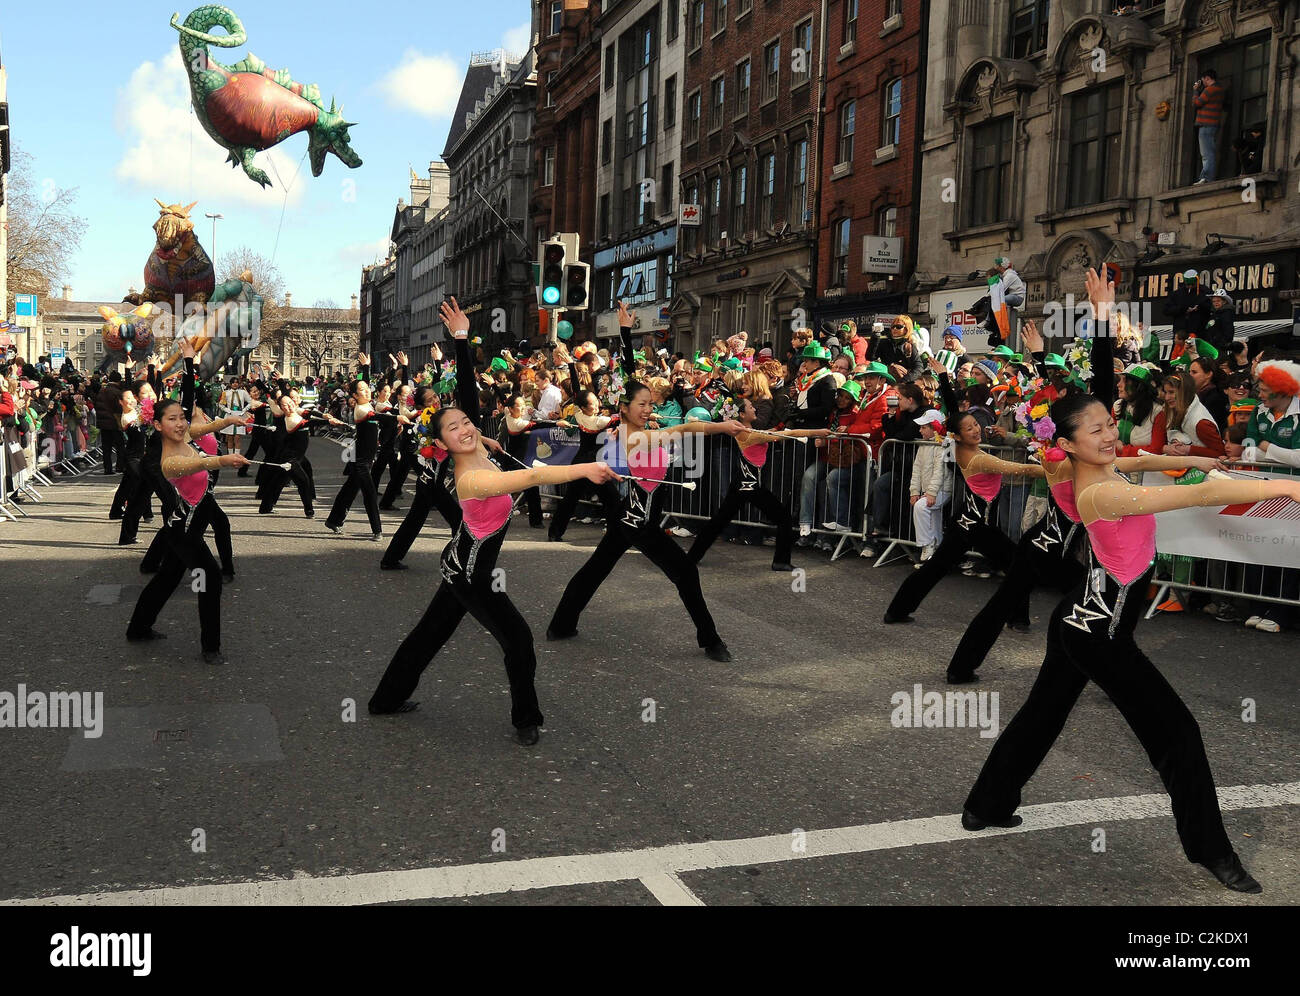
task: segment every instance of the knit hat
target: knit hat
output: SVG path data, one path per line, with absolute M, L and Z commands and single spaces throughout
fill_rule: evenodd
M 963 338 L 963 330 L 961 326 L 955 324 L 951 324 L 945 328 L 944 333 L 945 336 L 950 335 L 960 340 Z
M 746 332 L 741 332 L 732 336 L 726 340 L 728 346 L 732 354 L 736 355 L 742 352 L 746 348 L 748 336 Z
M 935 355 L 936 360 L 946 368 L 950 374 L 954 374 L 958 368 L 959 362 L 959 357 L 955 352 L 944 349 L 937 352 Z
M 976 362 L 976 368 L 982 368 L 992 381 L 996 381 L 997 375 L 997 366 L 995 362 L 986 358 Z
M 772 359 L 774 354 L 771 348 L 765 347 L 759 351 L 757 355 L 760 360 L 765 360 Z

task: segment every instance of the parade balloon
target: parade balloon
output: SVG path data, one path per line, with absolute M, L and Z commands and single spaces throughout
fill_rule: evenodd
M 332 153 L 352 169 L 363 163 L 350 146 L 350 124 L 342 118 L 342 106 L 325 108 L 317 84 L 297 84 L 286 69 L 273 70 L 251 53 L 239 62 L 227 67 L 210 58 L 207 45 L 234 49 L 246 43 L 247 35 L 240 19 L 226 6 L 206 5 L 192 11 L 182 25 L 176 13 L 169 23 L 180 33 L 179 44 L 188 77 L 194 111 L 207 133 L 228 152 L 227 162 L 242 167 L 247 176 L 264 187 L 271 185 L 269 177 L 252 163 L 254 155 L 282 142 L 290 136 L 305 131 L 309 137 L 308 151 L 313 176 L 321 176 L 326 153 Z M 228 34 L 216 35 L 208 33 L 213 26 L 223 28 Z
M 106 355 L 98 369 L 102 373 L 115 363 L 129 363 L 148 355 L 153 339 L 150 318 L 155 309 L 153 304 L 147 302 L 132 311 L 120 313 L 108 306 L 100 306 L 99 313 L 106 320 L 100 329 Z
M 567 341 L 571 339 L 574 333 L 574 326 L 568 320 L 562 320 L 557 323 L 556 329 L 558 338 L 562 340 Z
M 686 418 L 687 421 L 696 421 L 709 422 L 713 421 L 712 415 L 710 411 L 703 407 L 697 406 L 687 411 Z

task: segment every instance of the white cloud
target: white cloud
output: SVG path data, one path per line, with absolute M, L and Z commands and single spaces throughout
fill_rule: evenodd
M 502 46 L 508 54 L 521 56 L 527 53 L 530 47 L 532 28 L 531 23 L 527 22 L 509 30 L 503 35 Z
M 354 270 L 387 258 L 390 241 L 390 236 L 386 235 L 381 238 L 372 242 L 354 243 L 336 250 L 335 256 L 338 261 Z
M 285 202 L 285 185 L 288 189 L 288 203 L 299 202 L 305 181 L 312 180 L 308 161 L 300 164 L 276 148 L 257 154 L 256 163 L 270 176 L 272 185 L 264 189 L 248 177 L 241 168 L 226 164 L 226 150 L 213 141 L 191 110 L 191 97 L 180 51 L 174 48 L 160 60 L 143 62 L 133 71 L 127 85 L 119 91 L 115 119 L 116 130 L 132 144 L 114 170 L 118 179 L 144 188 L 149 195 L 170 204 L 199 198 L 201 209 L 234 201 L 279 209 Z M 306 137 L 298 134 L 287 141 L 304 144 L 298 155 L 305 153 Z
M 461 88 L 463 66 L 448 56 L 429 56 L 412 48 L 405 51 L 399 64 L 376 83 L 376 87 L 385 97 L 389 105 L 431 119 L 448 117 L 454 112 Z

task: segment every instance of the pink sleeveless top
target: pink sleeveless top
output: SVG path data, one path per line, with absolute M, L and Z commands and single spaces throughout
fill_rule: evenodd
M 741 450 L 743 456 L 748 462 L 757 467 L 762 467 L 765 463 L 769 444 L 765 443 L 761 443 L 750 446 Z
M 1117 521 L 1098 520 L 1087 526 L 1093 552 L 1109 574 L 1124 584 L 1130 583 L 1142 575 L 1155 557 L 1156 520 L 1153 514 L 1127 516 Z
M 965 475 L 965 480 L 969 489 L 987 501 L 992 501 L 1000 492 L 1002 484 L 1002 475 L 997 473 L 978 473 L 970 475 Z
M 208 489 L 209 483 L 208 470 L 200 470 L 193 473 L 179 478 L 169 479 L 188 506 L 194 507 L 202 500 Z
M 628 455 L 628 463 L 631 474 L 638 477 L 647 478 L 651 480 L 633 482 L 648 493 L 653 492 L 666 477 L 670 462 L 668 452 L 662 448 L 656 449 L 653 454 L 647 454 L 641 447 L 634 447 L 632 453 Z
M 1050 490 L 1058 506 L 1073 523 L 1081 523 L 1082 519 L 1078 512 L 1074 487 L 1072 480 L 1067 480 L 1050 486 Z
M 515 504 L 509 494 L 482 499 L 464 499 L 460 502 L 463 512 L 463 520 L 466 527 L 477 539 L 483 539 L 502 528 L 509 518 Z

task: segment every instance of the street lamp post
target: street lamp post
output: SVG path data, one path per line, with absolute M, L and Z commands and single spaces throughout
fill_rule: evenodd
M 211 258 L 213 262 L 215 271 L 217 258 L 215 236 L 215 228 L 217 220 L 224 220 L 222 214 L 218 213 L 205 213 L 205 217 L 212 221 L 212 236 L 211 243 L 212 247 Z

